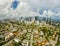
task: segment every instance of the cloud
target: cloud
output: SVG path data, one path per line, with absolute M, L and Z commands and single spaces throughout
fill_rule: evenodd
M 60 6 L 60 0 L 23 0 L 26 2 L 30 4 L 32 8 L 36 10 L 36 9 L 40 8 L 41 9 L 54 9 L 58 6 Z
M 55 17 L 57 15 L 60 16 L 60 4 L 60 0 L 23 0 L 28 3 L 34 11 L 37 11 L 39 8 L 39 11 L 44 12 L 46 9 L 48 12 L 48 14 L 51 14 L 49 15 L 54 14 Z M 51 13 L 50 11 L 51 9 Z M 44 11 L 41 11 L 42 10 Z M 54 11 L 54 12 L 53 13 L 53 11 Z M 59 13 L 56 13 L 57 12 Z M 59 14 L 59 15 L 58 15 L 58 14 Z
M 35 16 L 39 15 L 37 16 L 41 15 L 37 13 L 32 10 L 29 4 L 23 1 L 20 1 L 20 2 L 17 8 L 14 10 L 11 8 L 11 5 L 13 1 L 10 3 L 7 4 L 9 5 L 4 5 L 7 7 L 3 8 L 3 12 L 0 14 L 0 19 L 11 18 L 15 18 L 24 17 Z
M 0 0 L 0 14 L 3 14 L 5 8 L 6 10 L 8 6 L 9 8 L 10 4 L 15 0 Z
M 44 9 L 53 9 L 57 10 L 58 8 L 59 7 L 60 9 L 59 5 L 60 7 L 60 0 L 18 0 L 16 1 L 20 1 L 28 3 L 35 12 L 37 9 L 41 9 L 39 10 Z M 13 1 L 15 0 L 1 0 L 0 2 L 0 6 L 3 7 L 5 7 Z M 5 9 L 4 8 L 0 8 L 0 10 L 1 12 L 1 9 Z
M 0 3 L 0 9 L 1 13 L 0 11 L 0 17 L 1 15 L 4 16 L 5 14 L 5 18 L 11 18 L 23 16 L 36 16 L 37 15 L 42 16 L 39 14 L 39 10 L 40 12 L 42 8 L 43 10 L 43 11 L 47 9 L 50 10 L 50 9 L 54 9 L 60 13 L 59 10 L 60 12 L 60 0 L 16 0 L 20 2 L 17 8 L 17 9 L 14 10 L 10 7 L 12 3 L 14 0 L 1 0 Z M 51 15 L 53 13 L 50 11 L 47 13 Z M 35 12 L 36 11 L 38 12 Z

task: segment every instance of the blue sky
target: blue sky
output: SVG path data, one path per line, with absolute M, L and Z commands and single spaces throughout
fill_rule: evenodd
M 51 10 L 55 12 L 55 11 L 58 12 L 59 17 L 60 16 L 60 0 L 0 0 L 0 10 L 1 11 L 0 14 L 3 14 L 4 12 L 7 13 L 7 15 L 11 15 L 12 14 L 12 15 L 25 15 L 26 14 L 26 15 L 32 14 L 32 13 L 37 15 L 39 15 L 39 14 L 43 14 L 43 13 L 46 10 L 46 11 Z M 12 8 L 12 10 L 10 8 Z M 30 13 L 28 14 L 28 12 Z M 12 13 L 10 14 L 10 13 Z M 10 11 L 9 10 L 10 10 Z M 9 12 L 9 13 L 8 12 Z M 37 13 L 37 14 L 36 13 Z
M 18 6 L 19 2 L 15 0 L 16 1 L 12 2 L 11 8 L 16 9 Z
M 38 8 L 41 14 L 41 11 L 46 10 L 52 9 L 54 12 L 54 10 L 59 12 L 60 10 L 60 0 L 22 0 L 25 2 L 29 4 L 34 11 L 37 11 Z M 14 9 L 17 8 L 19 2 L 17 2 L 18 0 L 17 1 L 15 0 L 15 3 L 14 1 L 12 6 Z
M 38 10 L 44 9 L 44 10 L 48 9 L 52 9 L 58 11 L 60 11 L 60 0 L 0 0 L 0 5 L 4 5 L 6 3 L 12 2 L 13 1 L 22 1 L 28 3 L 31 7 L 32 9 L 36 11 L 36 9 L 41 8 Z M 16 8 L 16 7 L 18 3 L 16 2 L 15 3 L 14 2 L 12 6 Z M 7 5 L 8 5 L 9 4 L 7 4 Z M 1 7 L 2 6 L 0 6 L 0 7 Z

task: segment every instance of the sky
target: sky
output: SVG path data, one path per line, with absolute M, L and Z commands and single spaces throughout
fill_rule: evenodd
M 11 6 L 11 8 L 16 9 L 18 7 L 19 3 L 18 1 L 14 1 Z
M 43 9 L 41 10 L 45 9 L 43 10 L 52 9 L 58 11 L 56 10 L 60 11 L 57 9 L 60 9 L 60 0 L 26 0 L 26 2 L 27 2 L 31 5 L 33 9 L 41 9 L 39 10 Z
M 25 15 L 25 16 L 28 16 L 31 15 L 31 16 L 34 16 L 34 15 L 41 15 L 41 14 L 44 14 L 45 15 L 45 14 L 50 14 L 51 15 L 52 13 L 58 16 L 60 16 L 60 0 L 0 0 L 0 15 L 7 15 L 8 17 L 12 15 L 13 17 L 16 16 L 17 17 L 18 14 L 19 16 Z M 44 11 L 46 11 L 46 13 Z M 8 16 L 8 15 L 10 15 Z M 56 12 L 56 13 L 55 13 Z M 4 14 L 3 13 L 4 13 Z
M 15 0 L 17 1 L 22 1 L 27 3 L 32 7 L 30 8 L 37 9 L 39 8 L 40 9 L 57 9 L 55 10 L 60 9 L 60 0 Z M 14 0 L 0 0 L 0 5 L 3 5 L 14 1 Z M 15 3 L 15 5 L 16 5 L 16 4 Z

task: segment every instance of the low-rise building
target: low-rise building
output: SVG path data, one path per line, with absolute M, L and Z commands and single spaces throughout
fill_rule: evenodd
M 5 41 L 7 41 L 11 40 L 14 36 L 14 34 L 12 33 L 8 33 L 7 37 L 6 35 L 5 37 Z

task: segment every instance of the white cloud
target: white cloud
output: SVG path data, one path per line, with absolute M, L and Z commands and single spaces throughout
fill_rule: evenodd
M 8 8 L 13 1 L 14 0 L 0 0 L 0 14 L 3 14 L 4 10 Z
M 40 7 L 49 7 L 47 6 L 52 7 L 57 7 L 55 6 L 60 5 L 60 0 L 30 0 L 31 5 L 35 5 L 36 7 L 36 5 Z
M 20 1 L 19 5 L 18 6 L 17 9 L 14 10 L 12 8 L 10 8 L 11 3 L 8 4 L 5 9 L 4 8 L 2 14 L 3 17 L 2 18 L 18 18 L 20 17 L 23 16 L 23 17 L 26 17 L 26 16 L 37 16 L 37 15 L 41 15 L 35 12 L 32 11 L 31 8 L 28 3 L 24 2 L 24 1 Z M 0 17 L 1 20 L 1 17 Z M 0 15 L 1 16 L 1 15 Z
M 48 8 L 48 9 L 54 9 L 55 7 L 57 10 L 58 8 L 56 8 L 58 6 L 60 5 L 60 0 L 18 0 L 20 3 L 18 6 L 16 10 L 14 10 L 10 8 L 11 3 L 15 0 L 2 0 L 0 1 L 0 10 L 1 12 L 0 12 L 0 16 L 2 14 L 2 15 L 7 15 L 5 17 L 9 17 L 12 18 L 12 17 L 19 17 L 19 16 L 35 16 L 35 15 L 38 15 L 41 16 L 39 13 L 33 12 L 31 8 L 35 9 L 34 8 L 37 8 L 35 10 L 37 9 L 38 12 L 40 9 L 42 9 L 42 8 L 45 9 L 45 8 Z M 50 11 L 48 11 L 48 13 L 46 13 L 50 15 L 54 13 Z M 58 10 L 58 11 L 60 11 Z M 4 13 L 4 14 L 3 13 Z

